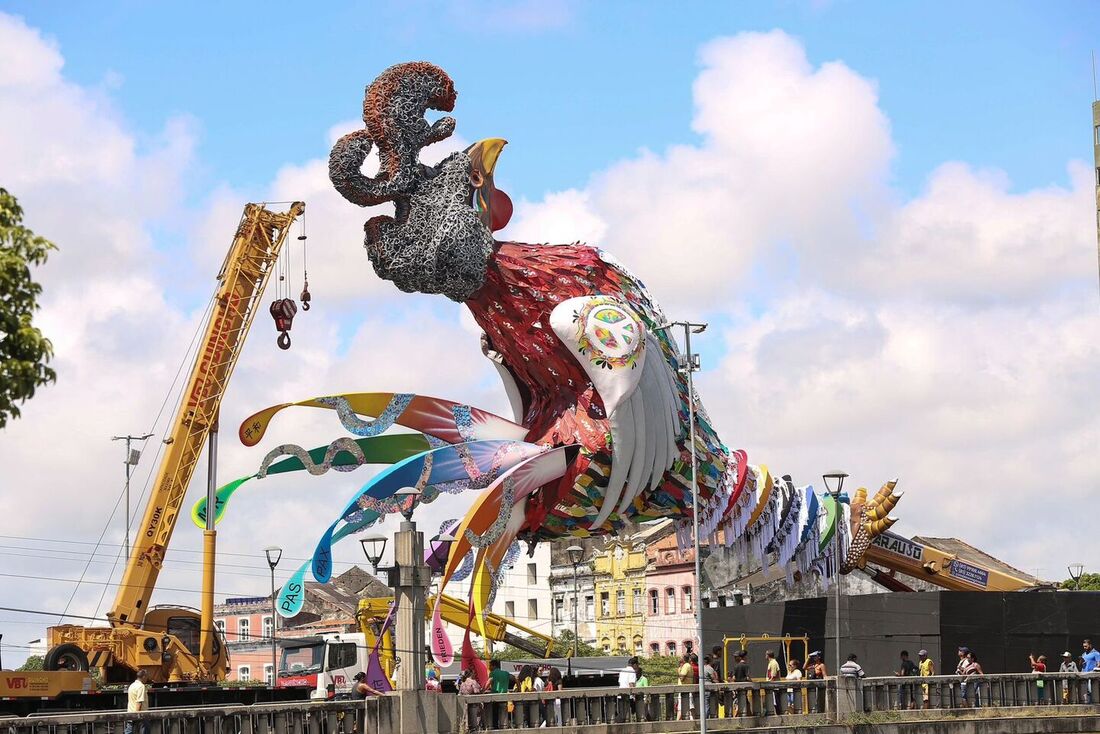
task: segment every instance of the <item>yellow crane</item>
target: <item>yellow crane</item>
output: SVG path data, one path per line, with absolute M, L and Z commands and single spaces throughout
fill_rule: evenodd
M 85 670 L 98 666 L 106 683 L 130 680 L 138 669 L 145 669 L 151 683 L 211 682 L 225 679 L 228 658 L 224 643 L 213 628 L 214 567 L 216 536 L 211 512 L 203 538 L 202 610 L 175 606 L 148 606 L 204 442 L 208 444 L 208 497 L 215 486 L 216 442 L 220 404 L 265 288 L 292 224 L 304 211 L 304 202 L 293 202 L 285 212 L 273 212 L 261 204 L 247 204 L 220 272 L 213 305 L 178 409 L 166 445 L 114 604 L 108 613 L 109 627 L 55 626 L 46 631 L 50 646 L 43 662 L 47 670 Z
M 506 643 L 537 658 L 549 658 L 553 656 L 553 638 L 522 625 L 509 618 L 490 612 L 485 617 L 486 644 L 490 646 L 494 642 Z M 366 641 L 366 647 L 371 650 L 376 646 L 378 631 L 393 602 L 393 597 L 361 598 L 357 612 L 357 621 Z M 425 618 L 430 620 L 434 612 L 436 600 L 440 599 L 440 616 L 445 622 L 464 629 L 470 621 L 468 603 L 444 594 L 426 598 Z M 379 649 L 380 662 L 387 675 L 392 677 L 394 665 L 394 651 L 391 638 L 386 634 Z
M 882 573 L 875 574 L 873 569 L 866 569 L 868 563 L 930 582 L 945 589 L 955 591 L 1018 591 L 1036 587 L 1039 582 L 1034 579 L 1022 578 L 974 558 L 965 559 L 925 543 L 886 531 L 872 540 L 861 560 L 860 565 L 873 574 L 874 578 L 888 588 L 897 591 L 910 590 L 902 582 Z

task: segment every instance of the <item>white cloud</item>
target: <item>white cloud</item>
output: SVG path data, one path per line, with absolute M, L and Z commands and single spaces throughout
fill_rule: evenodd
M 1094 217 L 1091 170 L 1076 161 L 1068 165 L 1070 185 L 1014 192 L 1005 174 L 948 162 L 931 173 L 925 192 L 903 203 L 887 184 L 895 145 L 873 83 L 837 61 L 813 67 L 798 41 L 778 31 L 714 40 L 699 55 L 703 67 L 693 87 L 698 145 L 674 146 L 661 153 L 645 151 L 594 176 L 588 187 L 550 194 L 541 202 L 522 202 L 509 233 L 521 239 L 560 242 L 586 237 L 611 251 L 643 278 L 668 313 L 699 317 L 704 309 L 725 333 L 724 348 L 701 378 L 704 401 L 727 443 L 747 448 L 751 459 L 792 473 L 798 482 L 819 482 L 821 472 L 839 464 L 868 486 L 899 474 L 908 493 L 898 511 L 902 533 L 958 536 L 1029 569 L 1040 566 L 1055 579 L 1074 551 L 1031 540 L 1055 535 L 1064 513 L 1036 511 L 1041 507 L 1075 507 L 1100 485 L 1094 447 L 1100 444 L 1100 423 L 1093 408 L 1100 403 L 1100 325 L 1095 306 Z M 707 333 L 700 347 L 713 355 L 715 337 Z

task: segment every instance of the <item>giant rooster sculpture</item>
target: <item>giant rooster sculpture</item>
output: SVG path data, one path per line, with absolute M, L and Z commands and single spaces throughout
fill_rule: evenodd
M 685 528 L 692 510 L 689 414 L 693 413 L 700 519 L 707 536 L 777 557 L 807 573 L 818 556 L 817 504 L 812 488 L 796 488 L 788 476 L 775 482 L 766 467 L 748 466 L 745 452 L 726 449 L 681 371 L 681 357 L 666 328 L 666 319 L 639 279 L 601 250 L 581 244 L 547 245 L 497 241 L 492 233 L 505 227 L 512 211 L 510 199 L 494 186 L 494 174 L 505 140 L 484 139 L 430 167 L 419 161 L 421 148 L 450 137 L 456 123 L 448 116 L 430 124 L 423 117 L 428 110 L 452 111 L 457 97 L 451 78 L 437 66 L 421 62 L 391 66 L 367 88 L 363 108 L 364 127 L 340 138 L 330 152 L 329 175 L 339 194 L 363 208 L 393 202 L 393 215 L 374 216 L 365 223 L 365 248 L 376 273 L 403 291 L 442 295 L 467 307 L 482 330 L 482 350 L 500 373 L 514 413 L 512 420 L 448 400 L 407 394 L 365 393 L 317 398 L 294 404 L 336 410 L 344 426 L 361 439 L 344 438 L 308 453 L 293 445 L 271 451 L 257 475 L 304 468 L 314 473 L 371 463 L 392 463 L 354 496 L 320 541 L 311 564 L 315 579 L 328 580 L 332 543 L 403 507 L 398 488 L 413 485 L 424 491 L 420 501 L 429 501 L 441 491 L 481 490 L 458 527 L 444 571 L 444 582 L 472 573 L 471 618 L 479 620 L 491 602 L 496 574 L 514 542 L 614 533 L 631 523 L 673 517 Z M 244 421 L 240 436 L 246 445 L 256 445 L 283 404 L 266 409 Z M 374 177 L 361 172 L 368 155 L 377 148 L 380 169 Z M 420 432 L 423 436 L 382 436 L 394 423 Z M 230 494 L 248 478 L 224 486 L 217 499 L 219 516 Z M 296 609 L 288 595 L 284 585 L 282 611 Z M 290 453 L 295 457 L 273 465 L 274 458 Z

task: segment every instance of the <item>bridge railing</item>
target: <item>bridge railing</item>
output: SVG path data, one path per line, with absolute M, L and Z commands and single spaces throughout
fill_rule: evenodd
M 318 702 L 291 702 L 275 704 L 231 705 L 155 709 L 139 713 L 112 711 L 87 711 L 78 713 L 8 718 L 0 717 L 0 734 L 123 734 L 127 723 L 131 721 L 134 734 L 230 734 L 348 734 L 398 731 L 397 713 L 393 697 L 382 697 L 360 701 Z
M 1100 702 L 1100 674 L 1048 673 L 1015 673 L 966 676 L 900 677 L 879 677 L 863 679 L 861 687 L 863 711 L 915 708 L 931 708 L 940 709 L 978 707 L 1009 707 L 1055 705 L 1079 705 Z
M 628 689 L 612 688 L 565 689 L 554 692 L 459 695 L 460 716 L 465 731 L 504 731 L 557 726 L 582 727 L 621 723 L 646 724 L 696 719 L 699 715 L 697 686 L 670 685 Z M 1046 674 L 1042 676 L 1022 673 L 975 676 L 879 677 L 842 681 L 840 711 L 842 716 L 849 713 L 917 709 L 954 709 L 974 707 L 1008 708 L 1050 705 L 1068 706 L 1100 704 L 1100 674 Z M 719 719 L 718 729 L 748 725 L 744 718 L 792 717 L 791 723 L 835 715 L 837 709 L 836 679 L 815 680 L 709 684 L 706 688 L 707 719 Z M 729 727 L 722 726 L 722 719 L 730 719 Z

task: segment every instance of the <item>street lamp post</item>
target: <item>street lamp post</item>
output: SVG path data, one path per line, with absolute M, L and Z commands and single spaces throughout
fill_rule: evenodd
M 574 644 L 573 657 L 577 657 L 579 648 L 579 621 L 578 590 L 578 568 L 583 556 L 583 548 L 575 544 L 566 548 L 573 568 L 574 592 L 573 597 Z
M 1080 581 L 1084 571 L 1084 563 L 1075 563 L 1069 565 L 1067 569 L 1074 583 L 1074 590 L 1076 591 L 1080 590 Z
M 272 672 L 271 687 L 275 688 L 277 680 L 278 669 L 276 636 L 277 622 L 278 617 L 276 607 L 275 584 L 275 568 L 281 559 L 282 549 L 278 547 L 272 546 L 265 549 L 265 555 L 271 572 L 271 601 L 272 621 L 271 638 Z
M 697 650 L 703 650 L 702 596 L 701 573 L 701 541 L 699 533 L 699 506 L 697 476 L 697 461 L 695 439 L 695 398 L 693 382 L 693 374 L 700 369 L 700 361 L 698 355 L 692 352 L 691 335 L 701 333 L 707 328 L 707 324 L 683 321 L 675 321 L 657 327 L 660 331 L 677 325 L 683 327 L 685 348 L 682 361 L 678 358 L 680 372 L 686 374 L 688 391 L 689 427 L 689 445 L 691 470 L 692 514 L 695 562 L 695 592 L 694 607 L 696 622 Z M 698 684 L 700 734 L 707 734 L 707 707 L 704 677 L 700 674 Z
M 848 474 L 840 471 L 834 471 L 823 476 L 826 488 L 834 500 L 834 561 L 835 611 L 834 615 L 835 623 L 835 675 L 839 678 L 841 662 L 841 624 L 840 620 L 841 578 L 840 574 L 842 548 L 841 544 L 842 518 L 840 499 L 843 483 Z

